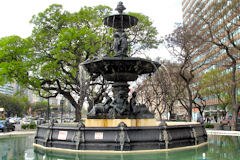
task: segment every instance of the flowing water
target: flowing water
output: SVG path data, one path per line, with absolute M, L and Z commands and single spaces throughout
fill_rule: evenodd
M 92 153 L 69 153 L 59 152 L 47 151 L 33 147 L 32 143 L 34 142 L 34 135 L 17 137 L 5 138 L 0 138 L 0 160 L 53 160 L 115 160 L 203 160 L 204 158 L 207 160 L 240 160 L 240 137 L 232 136 L 209 136 L 208 139 L 209 144 L 198 148 L 192 149 L 175 151 L 163 152 L 141 153 L 114 154 Z

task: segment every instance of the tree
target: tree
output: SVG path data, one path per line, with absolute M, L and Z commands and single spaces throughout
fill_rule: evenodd
M 90 87 L 91 81 L 90 76 L 81 71 L 80 63 L 91 58 L 96 57 L 114 55 L 111 46 L 113 29 L 104 27 L 103 28 L 102 19 L 110 14 L 112 9 L 106 6 L 86 7 L 81 8 L 79 12 L 71 13 L 67 11 L 63 11 L 62 6 L 54 4 L 42 12 L 32 18 L 31 22 L 34 26 L 31 36 L 25 39 L 15 36 L 5 37 L 0 40 L 0 63 L 1 67 L 0 74 L 0 82 L 4 83 L 10 81 L 15 80 L 22 85 L 30 89 L 38 92 L 40 96 L 46 98 L 55 97 L 60 94 L 66 98 L 75 108 L 75 117 L 78 122 L 81 118 L 81 111 L 85 98 L 92 94 L 91 91 L 95 91 Z M 156 37 L 157 33 L 156 28 L 152 24 L 148 17 L 138 13 L 131 13 L 138 17 L 140 21 L 139 25 L 131 28 L 126 31 L 129 37 L 130 46 L 129 53 L 139 53 L 143 50 L 148 49 L 155 48 L 159 43 Z M 134 44 L 138 44 L 139 47 L 133 47 Z
M 164 105 L 164 99 L 163 92 L 166 90 L 162 90 L 160 86 L 161 85 L 165 82 L 155 80 L 160 76 L 153 76 L 149 78 L 145 77 L 146 79 L 140 84 L 136 90 L 137 94 L 137 98 L 141 103 L 146 105 L 152 111 L 157 113 L 159 118 L 162 119 L 162 115 L 166 110 L 166 105 Z M 162 74 L 162 72 L 157 73 L 160 74 Z M 160 85 L 159 82 L 162 82 Z
M 181 83 L 179 80 L 180 77 L 176 75 L 176 73 L 178 66 L 177 64 L 169 62 L 170 61 L 161 61 L 159 58 L 158 61 L 160 61 L 161 67 L 150 77 L 145 77 L 145 79 L 142 84 L 138 86 L 137 90 L 138 94 L 138 98 L 143 104 L 147 104 L 151 110 L 155 111 L 159 116 L 160 120 L 162 117 L 163 113 L 167 113 L 166 112 L 170 114 L 170 118 L 172 117 L 175 105 L 178 99 L 179 94 L 183 91 L 179 89 L 179 84 Z
M 32 104 L 31 105 L 32 112 L 40 113 L 42 115 L 45 113 L 47 115 L 48 106 L 48 102 L 42 101 L 41 102 L 37 102 Z M 50 107 L 51 109 L 51 106 Z
M 231 90 L 229 87 L 229 86 L 231 79 L 231 75 L 223 70 L 219 68 L 215 69 L 213 69 L 203 75 L 201 80 L 198 86 L 200 89 L 201 96 L 202 95 L 206 97 L 211 97 L 217 99 L 217 103 L 219 104 L 222 109 L 226 111 L 226 107 L 230 105 L 231 101 L 231 97 L 230 94 Z
M 24 101 L 21 97 L 10 96 L 8 95 L 0 94 L 0 106 L 4 108 L 6 112 L 8 117 L 11 116 L 16 116 L 14 115 L 22 116 L 22 115 L 24 111 L 24 109 L 27 109 L 28 107 L 28 102 Z
M 180 64 L 176 63 L 168 61 L 161 61 L 160 63 L 161 65 L 164 73 L 161 78 L 164 79 L 165 83 L 166 84 L 162 86 L 164 90 L 165 87 L 165 103 L 167 105 L 167 109 L 170 115 L 170 120 L 172 116 L 173 117 L 174 108 L 178 107 L 176 105 L 176 104 L 181 94 L 182 95 L 183 95 L 184 89 L 184 83 L 182 79 L 179 75 L 178 73 L 179 65 Z M 159 80 L 161 80 L 160 78 Z
M 176 57 L 178 61 L 179 65 L 178 73 L 184 83 L 184 90 L 180 95 L 179 93 L 179 98 L 178 100 L 181 104 L 186 110 L 188 114 L 188 118 L 187 116 L 188 121 L 191 121 L 192 115 L 192 110 L 197 99 L 198 95 L 198 91 L 196 91 L 196 88 L 192 87 L 194 85 L 195 75 L 198 70 L 203 66 L 206 65 L 206 60 L 196 64 L 194 61 L 194 55 L 197 53 L 193 52 L 202 45 L 203 41 L 202 41 L 194 36 L 192 36 L 192 32 L 187 27 L 183 26 L 178 26 L 173 32 L 172 34 L 166 36 L 165 39 L 166 46 L 170 53 Z M 200 50 L 198 50 L 199 53 L 203 52 Z
M 195 109 L 196 107 L 199 111 L 200 115 L 202 118 L 203 120 L 203 113 L 205 109 L 207 106 L 207 101 L 205 97 L 200 93 L 199 89 L 197 89 L 196 98 L 195 102 L 194 100 Z
M 240 4 L 239 0 L 234 0 L 230 1 L 226 0 L 223 0 L 219 2 L 214 2 L 213 6 L 208 10 L 208 14 L 205 13 L 204 8 L 206 4 L 204 3 L 197 3 L 197 9 L 190 12 L 195 18 L 200 20 L 190 24 L 185 25 L 192 31 L 191 33 L 198 39 L 202 40 L 207 44 L 211 46 L 218 52 L 217 57 L 219 58 L 212 58 L 217 64 L 222 66 L 230 70 L 231 74 L 231 84 L 230 82 L 231 90 L 230 94 L 232 98 L 231 100 L 232 110 L 232 121 L 231 126 L 233 131 L 237 129 L 237 118 L 240 106 L 237 102 L 237 93 L 236 95 L 237 87 L 237 76 L 236 78 L 237 63 L 240 58 L 239 53 L 240 49 L 239 36 L 238 37 L 240 26 L 239 22 L 240 18 Z

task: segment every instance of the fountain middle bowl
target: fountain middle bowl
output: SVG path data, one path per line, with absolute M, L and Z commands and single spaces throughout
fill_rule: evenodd
M 101 58 L 88 60 L 80 64 L 89 72 L 89 73 L 98 75 L 102 75 L 106 80 L 111 81 L 119 82 L 120 81 L 126 81 L 124 82 L 131 81 L 135 81 L 138 77 L 139 75 L 152 73 L 155 72 L 160 65 L 159 63 L 149 60 L 137 57 L 103 57 Z

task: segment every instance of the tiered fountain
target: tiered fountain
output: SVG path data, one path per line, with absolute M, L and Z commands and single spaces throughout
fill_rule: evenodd
M 113 82 L 112 88 L 113 98 L 112 98 L 105 93 L 103 95 L 106 99 L 105 103 L 95 104 L 89 113 L 85 124 L 81 123 L 73 125 L 63 124 L 40 125 L 38 128 L 35 139 L 35 146 L 45 148 L 56 148 L 76 150 L 89 150 L 94 151 L 99 150 L 104 151 L 123 151 L 146 150 L 166 149 L 179 147 L 192 146 L 197 146 L 207 141 L 205 129 L 201 124 L 191 123 L 186 124 L 178 123 L 163 123 L 159 124 L 154 118 L 154 113 L 150 112 L 144 103 L 137 105 L 135 97 L 137 92 L 133 92 L 131 99 L 128 101 L 129 86 L 128 81 L 135 81 L 139 75 L 153 73 L 161 64 L 149 60 L 133 57 L 128 57 L 127 52 L 128 51 L 127 36 L 124 29 L 137 25 L 138 19 L 135 17 L 129 15 L 123 14 L 124 7 L 120 1 L 116 9 L 120 13 L 104 18 L 104 25 L 115 28 L 117 31 L 114 35 L 114 43 L 113 43 L 115 55 L 114 57 L 104 57 L 97 59 L 91 59 L 80 64 L 92 75 L 96 77 L 97 76 L 102 75 L 105 80 Z

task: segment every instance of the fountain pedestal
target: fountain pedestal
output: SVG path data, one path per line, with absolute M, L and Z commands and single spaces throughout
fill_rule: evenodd
M 159 124 L 156 120 L 155 118 L 151 119 L 86 119 L 85 124 L 86 127 L 117 127 L 121 122 L 125 123 L 127 127 L 139 127 L 154 126 L 158 126 Z

